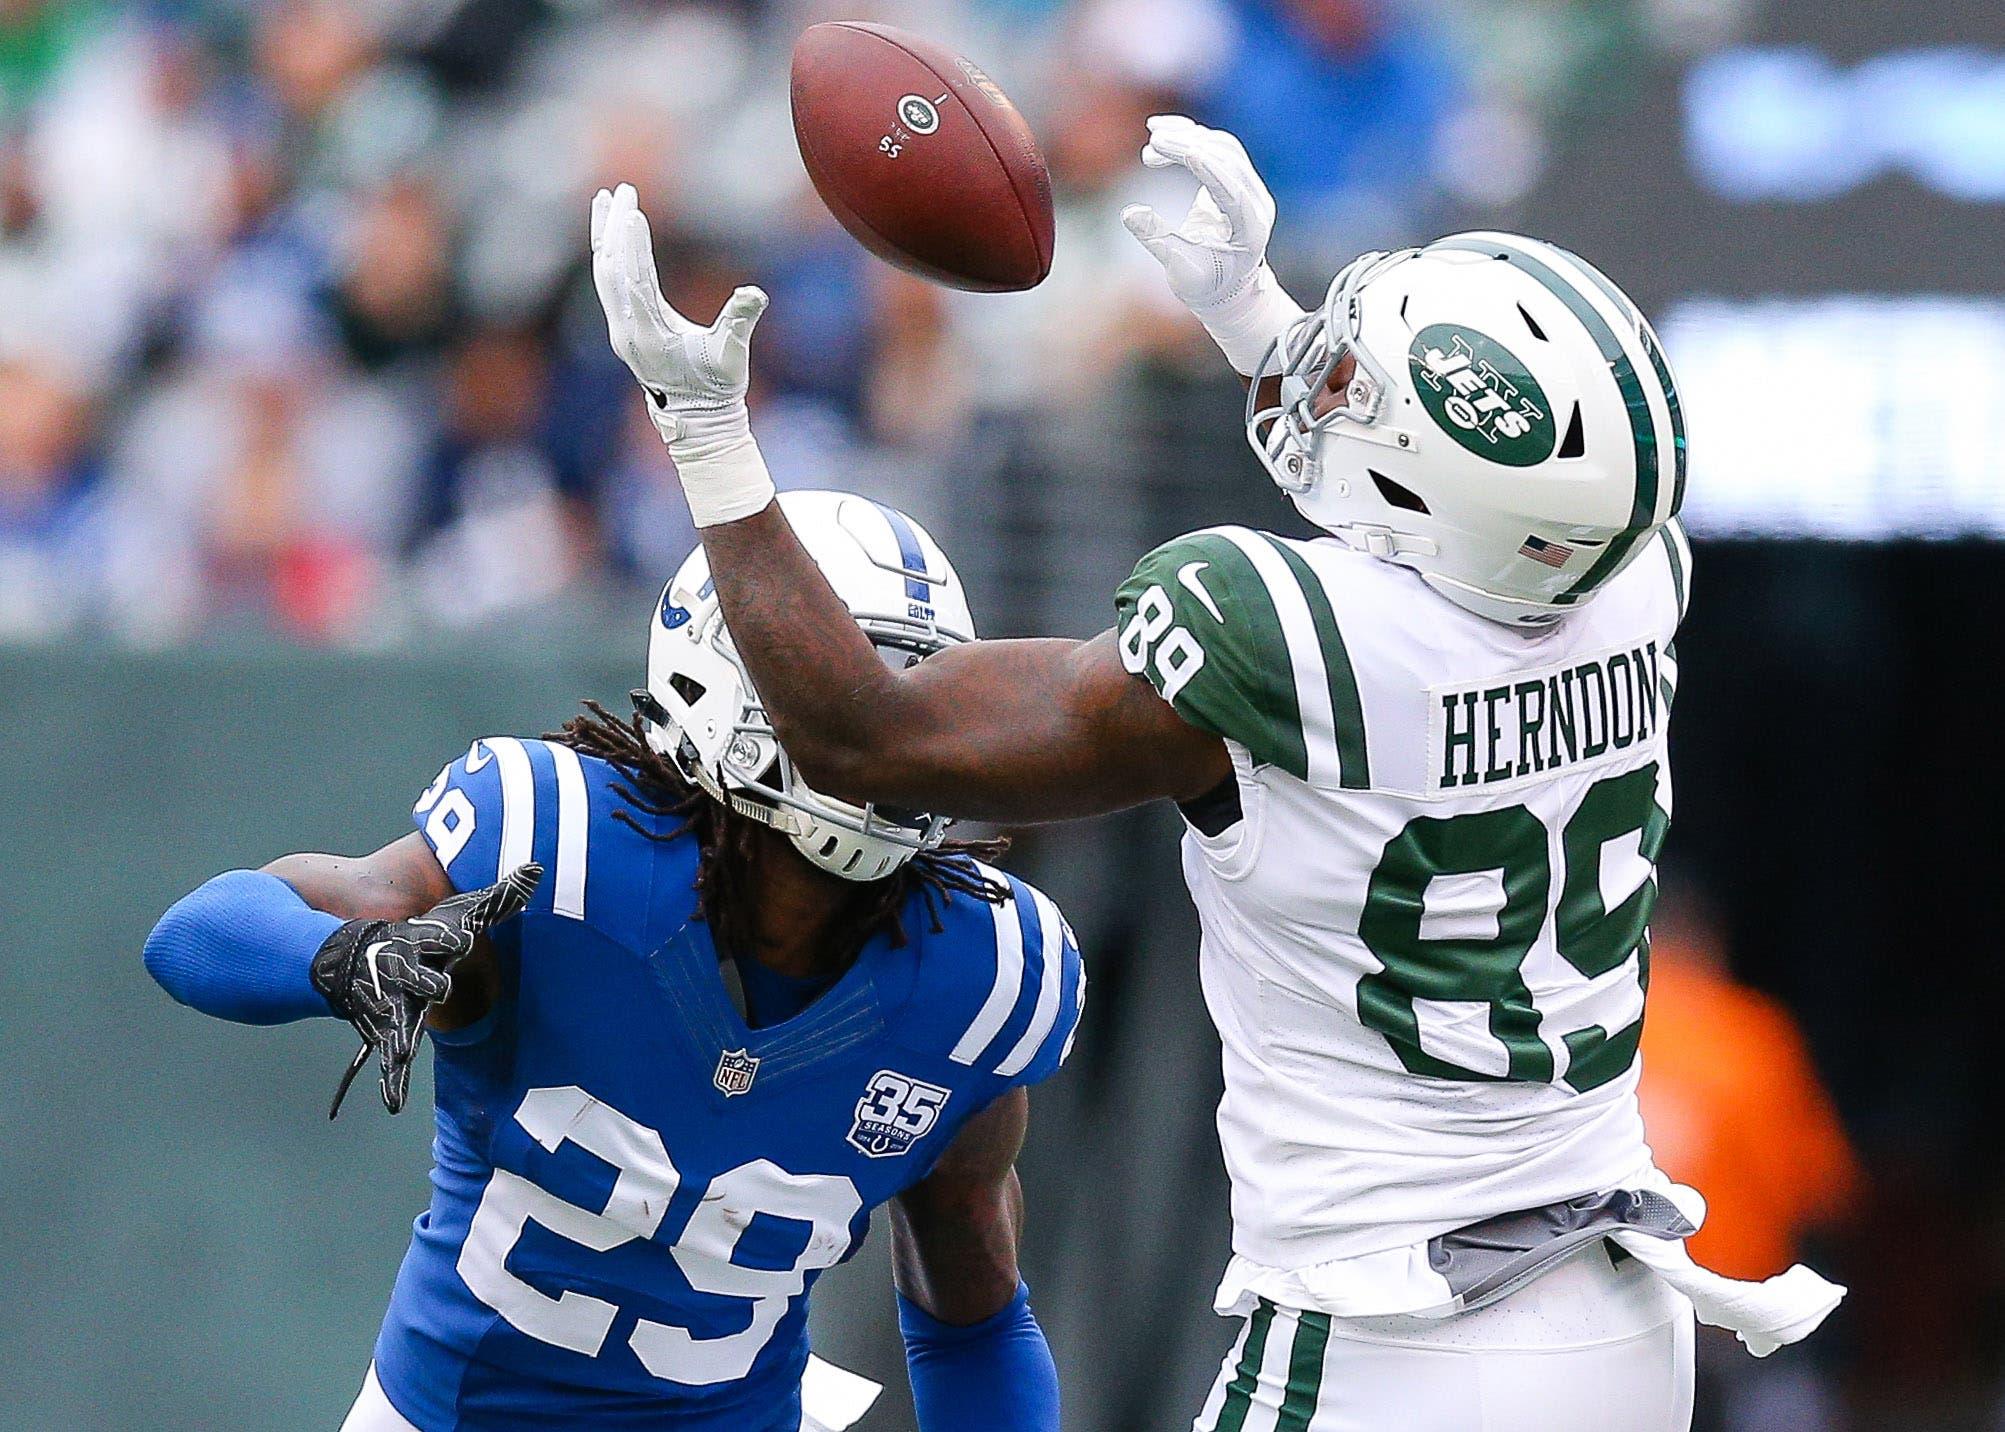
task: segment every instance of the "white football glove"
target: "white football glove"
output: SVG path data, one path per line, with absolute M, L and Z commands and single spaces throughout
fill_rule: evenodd
M 1159 115 L 1147 120 L 1151 138 L 1142 150 L 1142 163 L 1153 168 L 1183 166 L 1201 186 L 1183 222 L 1173 229 L 1154 209 L 1137 203 L 1122 210 L 1122 223 L 1164 267 L 1172 293 L 1198 317 L 1237 371 L 1250 377 L 1272 343 L 1304 313 L 1287 295 L 1264 258 L 1276 218 L 1276 205 L 1239 140 L 1229 132 L 1207 128 L 1182 115 Z
M 748 286 L 734 291 L 711 326 L 700 327 L 668 305 L 660 289 L 650 228 L 632 185 L 622 184 L 610 193 L 601 189 L 592 202 L 591 241 L 594 283 L 607 319 L 611 346 L 644 387 L 650 419 L 668 446 L 698 528 L 747 517 L 766 508 L 775 490 L 751 432 L 745 398 L 749 382 L 749 340 L 769 301 L 763 290 Z

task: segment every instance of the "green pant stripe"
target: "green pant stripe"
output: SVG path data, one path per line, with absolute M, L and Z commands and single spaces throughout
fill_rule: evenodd
M 1330 1334 L 1331 1320 L 1328 1314 L 1304 1312 L 1300 1316 L 1290 1358 L 1288 1382 L 1274 1432 L 1307 1432 L 1319 1404 L 1325 1351 Z
M 1323 659 L 1331 704 L 1340 775 L 1340 787 L 1347 789 L 1369 789 L 1371 784 L 1363 709 L 1356 677 L 1331 604 L 1321 582 L 1309 565 L 1284 542 L 1269 536 L 1268 540 L 1292 571 L 1308 606 Z
M 1527 251 L 1493 236 L 1440 240 L 1434 248 L 1481 253 L 1503 258 L 1524 270 L 1568 306 L 1594 339 L 1609 365 L 1630 419 L 1635 473 L 1631 512 L 1625 529 L 1610 541 L 1584 575 L 1558 599 L 1568 605 L 1595 591 L 1624 561 L 1640 536 L 1652 526 L 1659 489 L 1660 456 L 1656 423 L 1636 368 L 1612 327 L 1586 297 L 1566 278 Z
M 1241 1432 L 1251 1407 L 1252 1395 L 1257 1385 L 1268 1336 L 1275 1312 L 1273 1305 L 1262 1300 L 1250 1320 L 1240 1362 L 1213 1428 L 1213 1432 Z

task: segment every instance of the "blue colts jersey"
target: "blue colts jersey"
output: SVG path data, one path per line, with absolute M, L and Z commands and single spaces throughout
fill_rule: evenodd
M 767 1028 L 749 1029 L 721 977 L 718 954 L 694 909 L 695 840 L 657 839 L 676 824 L 624 805 L 613 768 L 554 743 L 500 737 L 477 742 L 421 796 L 414 819 L 458 890 L 478 888 L 531 858 L 547 872 L 529 909 L 493 935 L 504 986 L 493 1011 L 475 1027 L 437 1037 L 433 1196 L 416 1227 L 374 1355 L 388 1399 L 423 1431 L 591 1427 L 796 1432 L 809 1292 L 816 1277 L 859 1247 L 872 1209 L 924 1177 L 967 1121 L 1008 1090 L 1049 1077 L 1067 1054 L 1086 990 L 1075 940 L 1049 898 L 1011 878 L 1003 905 L 957 894 L 904 910 L 905 946 L 880 937 L 807 1009 Z M 643 830 L 613 819 L 624 808 Z

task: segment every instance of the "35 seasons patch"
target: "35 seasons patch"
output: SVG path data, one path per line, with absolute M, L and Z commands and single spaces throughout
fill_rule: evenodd
M 1420 331 L 1409 349 L 1409 364 L 1419 398 L 1437 424 L 1467 450 L 1507 466 L 1528 467 L 1547 460 L 1557 445 L 1557 431 L 1545 393 L 1524 364 L 1505 346 L 1476 330 L 1453 324 L 1434 324 Z

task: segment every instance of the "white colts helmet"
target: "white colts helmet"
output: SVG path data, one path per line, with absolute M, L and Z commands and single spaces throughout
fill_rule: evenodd
M 701 545 L 682 565 L 664 591 L 651 622 L 647 692 L 635 692 L 649 743 L 706 793 L 741 814 L 783 832 L 812 863 L 846 879 L 869 882 L 888 875 L 916 853 L 937 846 L 949 825 L 947 818 L 842 802 L 811 790 L 780 746 L 724 623 Z M 947 647 L 975 639 L 974 623 L 959 578 L 932 536 L 903 513 L 871 500 L 838 492 L 798 491 L 777 498 L 792 528 L 887 665 L 899 670 Z
M 1271 349 L 1262 371 L 1282 377 L 1279 405 L 1262 406 L 1260 383 L 1248 395 L 1248 434 L 1261 461 L 1309 520 L 1355 547 L 1414 570 L 1443 596 L 1484 617 L 1521 627 L 1550 624 L 1589 599 L 1644 548 L 1646 537 L 1680 511 L 1687 467 L 1684 422 L 1672 374 L 1653 331 L 1632 302 L 1592 266 L 1552 244 L 1507 234 L 1480 232 L 1448 237 L 1416 250 L 1365 255 L 1337 276 L 1321 308 L 1298 321 Z M 1337 373 L 1346 354 L 1357 360 L 1345 383 Z

